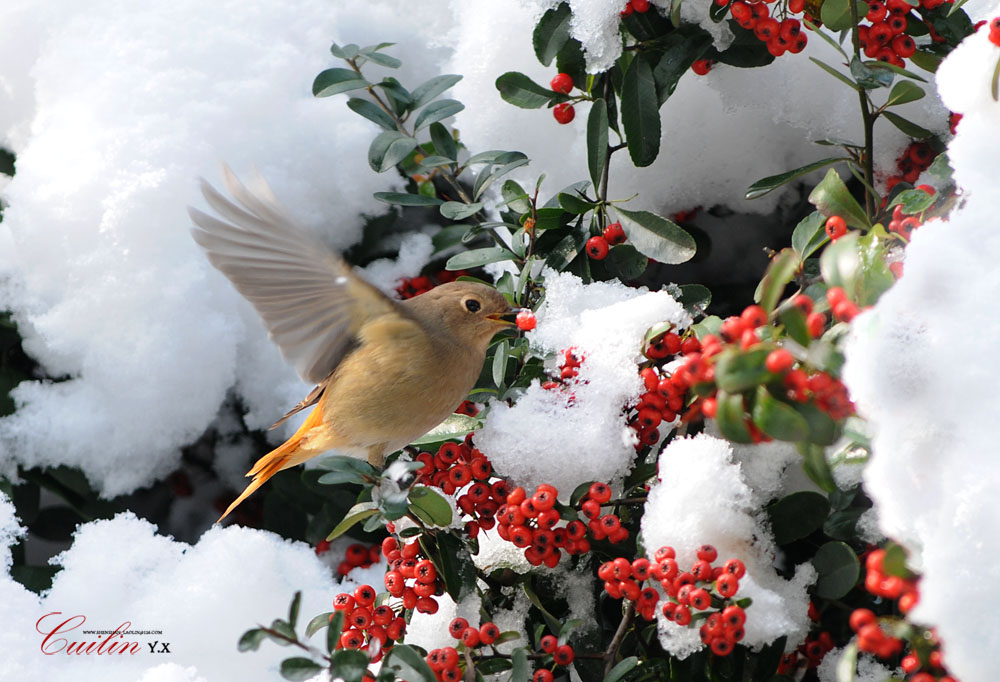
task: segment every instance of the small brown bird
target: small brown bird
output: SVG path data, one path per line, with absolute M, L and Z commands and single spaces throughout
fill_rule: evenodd
M 304 408 L 316 406 L 290 439 L 259 459 L 247 475 L 254 479 L 222 515 L 221 520 L 273 475 L 331 449 L 366 459 L 379 467 L 387 456 L 438 425 L 466 398 L 480 374 L 490 340 L 500 330 L 511 325 L 513 310 L 502 294 L 485 285 L 467 282 L 447 283 L 406 301 L 394 301 L 352 272 L 351 268 L 310 232 L 296 224 L 280 206 L 269 188 L 261 181 L 250 191 L 224 166 L 225 184 L 239 206 L 202 181 L 202 193 L 221 219 L 190 207 L 194 238 L 212 262 L 257 310 L 278 347 L 304 380 L 318 385 L 299 403 L 270 428 L 274 428 Z

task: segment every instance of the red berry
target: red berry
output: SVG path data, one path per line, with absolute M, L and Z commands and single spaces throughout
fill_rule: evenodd
M 521 310 L 516 317 L 516 326 L 523 331 L 529 331 L 535 328 L 537 323 L 533 312 L 529 310 Z
M 855 609 L 852 613 L 849 619 L 849 624 L 852 630 L 859 632 L 863 627 L 876 623 L 876 618 L 874 614 L 870 609 L 861 609 Z
M 575 118 L 575 110 L 572 104 L 565 102 L 557 104 L 553 108 L 553 115 L 557 122 L 561 124 L 568 124 Z
M 834 241 L 845 235 L 847 231 L 846 221 L 842 217 L 834 215 L 827 219 L 825 227 L 826 234 Z
M 353 596 L 347 593 L 340 593 L 333 599 L 333 608 L 338 611 L 350 612 L 355 608 L 356 602 Z
M 718 553 L 715 547 L 708 544 L 706 544 L 699 547 L 697 551 L 697 556 L 699 560 L 710 562 L 715 561 L 718 555 Z
M 554 677 L 551 671 L 544 669 L 536 670 L 532 678 L 533 682 L 553 682 Z
M 491 622 L 489 622 L 482 625 L 479 630 L 480 643 L 487 645 L 490 645 L 499 637 L 500 633 L 499 627 Z
M 463 632 L 461 636 L 461 640 L 468 648 L 473 648 L 479 645 L 480 639 L 479 630 L 473 627 L 467 627 Z
M 625 242 L 627 237 L 619 222 L 615 222 L 607 225 L 603 231 L 603 236 L 610 245 L 617 245 Z
M 782 348 L 775 350 L 768 354 L 765 361 L 765 367 L 769 372 L 777 374 L 783 373 L 792 367 L 794 363 L 794 358 L 788 350 Z
M 723 567 L 723 572 L 734 576 L 734 577 L 738 579 L 742 578 L 745 574 L 746 570 L 744 564 L 741 560 L 733 558 L 726 561 Z
M 720 596 L 727 598 L 733 596 L 738 590 L 738 579 L 734 576 L 728 573 L 724 573 L 719 576 L 716 582 L 716 589 Z
M 550 634 L 542 637 L 539 643 L 541 650 L 545 653 L 553 653 L 558 645 L 558 638 Z
M 634 11 L 638 13 L 644 13 L 648 11 L 650 7 L 650 4 L 648 0 L 630 0 L 630 3 Z
M 594 260 L 602 260 L 607 256 L 610 247 L 606 239 L 601 236 L 592 236 L 586 243 L 586 247 L 585 248 L 588 256 Z
M 550 81 L 550 88 L 554 91 L 563 94 L 567 94 L 571 92 L 574 86 L 572 77 L 569 74 L 560 72 Z
M 761 306 L 757 305 L 750 305 L 744 309 L 739 318 L 746 324 L 748 328 L 753 329 L 762 326 L 767 323 L 767 314 Z
M 698 75 L 702 76 L 706 75 L 711 70 L 713 61 L 706 59 L 698 59 L 693 62 L 691 67 L 692 71 Z
M 557 647 L 554 652 L 554 659 L 557 665 L 566 666 L 573 662 L 575 654 L 573 649 L 569 644 L 564 644 Z
M 806 324 L 809 335 L 813 338 L 817 338 L 822 336 L 826 322 L 826 317 L 823 313 L 817 312 L 813 312 L 808 315 L 806 319 Z
M 611 499 L 611 489 L 606 483 L 600 482 L 594 482 L 590 487 L 588 491 L 589 498 L 602 505 Z
M 448 627 L 449 635 L 456 639 L 460 638 L 465 629 L 469 627 L 468 621 L 465 618 L 457 617 L 451 621 Z

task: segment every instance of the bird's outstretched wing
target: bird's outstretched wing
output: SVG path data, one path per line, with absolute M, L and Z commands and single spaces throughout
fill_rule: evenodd
M 196 226 L 192 230 L 193 238 L 205 251 L 211 263 L 228 277 L 239 292 L 255 307 L 285 358 L 307 382 L 319 384 L 325 381 L 356 342 L 356 334 L 367 321 L 386 314 L 409 317 L 400 305 L 354 274 L 347 264 L 311 233 L 298 225 L 287 215 L 263 180 L 256 184 L 252 191 L 243 185 L 225 165 L 223 171 L 226 185 L 235 202 L 226 198 L 205 181 L 201 181 L 202 192 L 210 206 L 220 215 L 219 219 L 189 206 L 189 213 Z

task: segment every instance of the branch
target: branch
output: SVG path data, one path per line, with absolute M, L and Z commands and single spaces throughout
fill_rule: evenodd
M 618 650 L 631 623 L 634 617 L 635 607 L 633 600 L 624 599 L 624 612 L 623 617 L 603 657 L 605 661 L 605 665 L 604 676 L 607 676 L 614 664 Z

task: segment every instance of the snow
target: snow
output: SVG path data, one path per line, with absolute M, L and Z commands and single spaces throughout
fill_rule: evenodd
M 214 527 L 193 546 L 158 535 L 154 526 L 126 512 L 113 518 L 81 525 L 71 548 L 53 560 L 62 567 L 49 591 L 39 599 L 6 576 L 0 578 L 0 614 L 6 626 L 0 636 L 4 657 L 2 678 L 30 682 L 69 677 L 78 680 L 147 680 L 151 682 L 240 679 L 261 681 L 274 679 L 279 661 L 288 655 L 288 650 L 265 641 L 257 652 L 238 654 L 236 644 L 242 633 L 258 624 L 269 624 L 275 617 L 285 617 L 294 591 L 302 590 L 299 633 L 312 616 L 329 610 L 334 593 L 356 588 L 355 581 L 333 582 L 330 571 L 306 544 L 285 540 L 271 533 L 236 527 Z M 126 636 L 125 641 L 139 641 L 141 651 L 133 656 L 43 656 L 39 649 L 44 638 L 35 628 L 38 619 L 57 611 L 65 618 L 84 615 L 87 624 L 63 636 L 70 641 L 84 640 L 83 627 L 111 630 L 127 620 L 135 630 L 159 630 L 160 634 Z M 0 494 L 0 527 L 8 541 L 16 524 L 10 504 Z M 170 653 L 159 660 L 147 648 L 152 641 L 169 642 Z M 53 615 L 40 626 L 58 624 Z
M 853 679 L 857 682 L 884 682 L 889 679 L 895 674 L 901 674 L 901 669 L 893 670 L 885 666 L 871 654 L 862 652 L 858 655 L 856 672 Z M 840 678 L 837 674 L 837 667 L 844 650 L 843 648 L 834 648 L 827 653 L 818 667 L 817 672 L 820 682 L 839 682 Z
M 739 597 L 750 597 L 754 601 L 747 611 L 744 645 L 756 650 L 787 634 L 786 650 L 792 650 L 803 641 L 809 628 L 807 589 L 816 578 L 815 570 L 808 562 L 798 566 L 792 579 L 787 581 L 777 575 L 772 565 L 775 550 L 773 538 L 760 505 L 766 496 L 754 493 L 743 476 L 741 465 L 733 461 L 733 452 L 729 442 L 705 434 L 674 440 L 661 453 L 659 463 L 659 481 L 650 489 L 641 526 L 641 539 L 650 560 L 660 547 L 671 546 L 676 552 L 678 564 L 684 571 L 695 562 L 697 547 L 709 543 L 719 551 L 718 563 L 737 557 L 745 563 L 747 573 L 740 581 Z M 682 627 L 665 619 L 657 608 L 658 630 L 661 643 L 668 652 L 681 659 L 702 648 L 697 629 Z M 777 457 L 770 476 L 756 475 L 757 480 L 778 480 L 786 463 Z
M 592 480 L 611 481 L 627 472 L 634 456 L 633 437 L 620 408 L 637 400 L 641 387 L 636 360 L 641 357 L 642 336 L 650 326 L 661 321 L 672 321 L 684 328 L 691 318 L 666 291 L 650 292 L 613 282 L 584 284 L 573 274 L 548 272 L 545 278 L 545 302 L 537 314 L 538 326 L 526 335 L 535 353 L 552 354 L 572 347 L 585 357 L 576 379 L 567 390 L 573 397 L 559 390 L 545 390 L 535 380 L 512 406 L 493 399 L 485 425 L 476 434 L 475 443 L 489 458 L 496 470 L 517 484 L 533 487 L 542 482 L 555 486 L 565 500 L 579 484 Z
M 996 463 L 996 437 L 991 427 L 1000 409 L 994 358 L 1000 333 L 1000 276 L 995 265 L 1000 255 L 1000 224 L 996 211 L 996 179 L 1000 174 L 1000 106 L 989 96 L 989 83 L 1000 49 L 988 42 L 985 28 L 967 40 L 942 63 L 936 79 L 946 107 L 965 115 L 947 149 L 964 201 L 946 221 L 929 222 L 917 230 L 906 252 L 905 276 L 869 311 L 855 319 L 845 370 L 846 381 L 862 415 L 869 420 L 874 432 L 873 455 L 864 475 L 865 486 L 875 502 L 882 532 L 910 549 L 910 563 L 923 574 L 920 602 L 911 614 L 914 620 L 935 627 L 946 648 L 949 668 L 962 682 L 979 682 L 995 678 L 993 667 L 982 653 L 1000 647 L 1000 634 L 994 626 L 998 600 L 977 587 L 1000 579 L 1000 541 L 995 493 L 1000 485 L 1000 471 Z M 995 3 L 986 17 L 1000 13 Z

